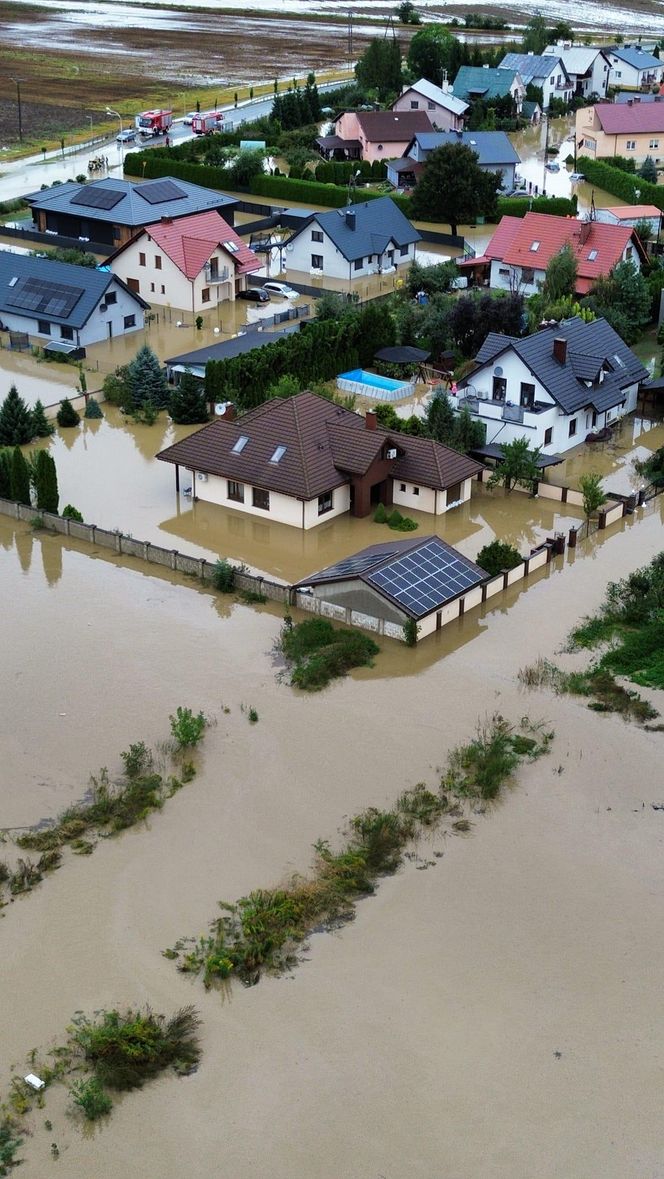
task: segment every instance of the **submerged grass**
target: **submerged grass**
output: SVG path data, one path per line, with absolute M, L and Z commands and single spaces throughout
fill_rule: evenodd
M 297 961 L 297 948 L 311 933 L 353 918 L 356 900 L 374 893 L 379 877 L 399 870 L 407 845 L 425 831 L 436 827 L 446 815 L 456 820 L 451 827 L 459 832 L 468 831 L 470 824 L 462 815 L 457 799 L 495 800 L 521 761 L 542 756 L 554 736 L 524 719 L 516 730 L 499 714 L 478 728 L 476 737 L 467 745 L 454 750 L 436 791 L 421 783 L 403 792 L 389 811 L 371 807 L 354 816 L 346 826 L 344 846 L 336 853 L 324 839 L 315 844 L 314 868 L 309 878 L 296 875 L 280 888 L 255 890 L 234 904 L 220 903 L 221 913 L 211 924 L 209 934 L 198 939 L 185 938 L 163 954 L 176 962 L 178 970 L 202 976 L 205 987 L 236 977 L 245 985 L 255 985 L 264 972 L 282 972 Z
M 291 685 L 310 691 L 317 691 L 327 686 L 332 679 L 345 675 L 351 668 L 372 665 L 374 656 L 379 653 L 379 647 L 369 636 L 357 631 L 334 627 L 327 619 L 315 617 L 294 625 L 291 617 L 287 615 L 277 645 L 291 668 Z
M 659 712 L 635 691 L 618 683 L 613 674 L 601 662 L 579 672 L 565 672 L 548 660 L 540 659 L 534 664 L 521 670 L 518 677 L 524 685 L 531 688 L 549 686 L 557 693 L 581 696 L 589 699 L 588 707 L 593 711 L 619 713 L 625 718 L 642 723 L 658 716 Z

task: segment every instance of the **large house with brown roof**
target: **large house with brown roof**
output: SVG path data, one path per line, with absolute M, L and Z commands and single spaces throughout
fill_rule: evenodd
M 164 218 L 159 222 L 147 225 L 108 259 L 108 266 L 133 291 L 140 294 L 152 304 L 180 309 L 193 315 L 209 310 L 220 303 L 233 300 L 238 292 L 246 288 L 248 274 L 261 268 L 261 260 L 215 210 L 176 219 Z
M 477 284 L 528 295 L 536 293 L 543 283 L 549 262 L 568 244 L 577 260 L 576 295 L 587 295 L 599 277 L 606 276 L 621 261 L 630 260 L 639 271 L 646 255 L 639 239 L 632 226 L 603 223 L 596 220 L 580 220 L 553 215 L 530 212 L 523 218 L 503 217 L 483 254 L 459 265 Z
M 426 111 L 417 109 L 405 111 L 345 111 L 335 120 L 335 135 L 327 137 L 322 137 L 316 141 L 322 153 L 327 156 L 343 154 L 348 158 L 359 158 L 370 161 L 399 158 L 405 154 L 405 150 L 416 132 L 433 131 L 433 123 Z
M 472 478 L 481 470 L 479 463 L 430 439 L 389 432 L 378 427 L 375 413 L 369 412 L 363 417 L 307 390 L 291 398 L 269 400 L 237 420 L 224 416 L 156 455 L 159 460 L 175 464 L 178 487 L 180 466 L 191 472 L 193 497 L 306 530 L 347 512 L 359 517 L 368 515 L 377 503 L 415 509 L 438 515 L 470 498 Z

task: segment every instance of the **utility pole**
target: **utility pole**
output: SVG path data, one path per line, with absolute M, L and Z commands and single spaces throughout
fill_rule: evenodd
M 12 78 L 16 86 L 17 92 L 18 118 L 19 141 L 23 142 L 22 111 L 21 95 L 20 86 L 21 80 L 16 78 Z
M 347 40 L 348 46 L 349 71 L 352 76 L 353 68 L 354 49 L 353 42 L 353 12 L 349 8 L 348 13 Z

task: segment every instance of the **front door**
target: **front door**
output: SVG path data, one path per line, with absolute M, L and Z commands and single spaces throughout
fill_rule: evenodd
M 108 338 L 112 340 L 113 332 L 112 322 L 108 321 L 107 325 L 108 329 Z

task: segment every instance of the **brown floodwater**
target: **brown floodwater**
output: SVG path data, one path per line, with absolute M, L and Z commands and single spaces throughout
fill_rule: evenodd
M 165 1012 L 194 1001 L 203 1015 L 203 1059 L 198 1073 L 184 1080 L 169 1076 L 118 1102 L 110 1120 L 90 1133 L 70 1114 L 64 1090 L 49 1091 L 22 1150 L 25 1179 L 44 1179 L 55 1140 L 67 1179 L 113 1179 L 122 1172 L 158 1179 L 217 1173 L 260 1179 L 433 1176 L 441 1169 L 465 1179 L 576 1175 L 597 1179 L 656 1174 L 661 1160 L 657 1079 L 664 1043 L 656 1020 L 664 956 L 661 845 L 661 736 L 588 711 L 580 700 L 522 691 L 515 680 L 519 667 L 560 647 L 573 620 L 597 606 L 607 579 L 621 576 L 662 548 L 662 500 L 640 522 L 610 537 L 487 616 L 468 641 L 406 675 L 380 673 L 380 662 L 407 664 L 425 652 L 385 642 L 375 667 L 308 698 L 277 682 L 272 647 L 280 623 L 276 612 L 236 605 L 220 615 L 215 597 L 165 576 L 153 577 L 0 518 L 3 674 L 1 823 L 12 826 L 52 814 L 83 791 L 89 771 L 105 763 L 114 774 L 129 740 L 160 741 L 177 703 L 203 709 L 218 721 L 206 734 L 197 777 L 142 827 L 100 844 L 92 857 L 73 858 L 33 893 L 3 910 L 2 1078 L 34 1048 L 61 1038 L 74 1010 L 147 1002 Z M 232 990 L 227 1001 L 180 976 L 159 952 L 182 934 L 202 932 L 219 899 L 231 899 L 307 867 L 316 837 L 335 837 L 345 814 L 391 801 L 405 785 L 434 780 L 448 748 L 472 734 L 476 718 L 496 711 L 544 718 L 557 732 L 551 755 L 525 771 L 499 808 L 475 819 L 471 839 L 434 837 L 419 848 L 426 863 L 408 864 L 359 907 L 356 921 L 335 934 L 315 937 L 294 977 Z M 260 722 L 250 727 L 241 705 L 256 707 Z

